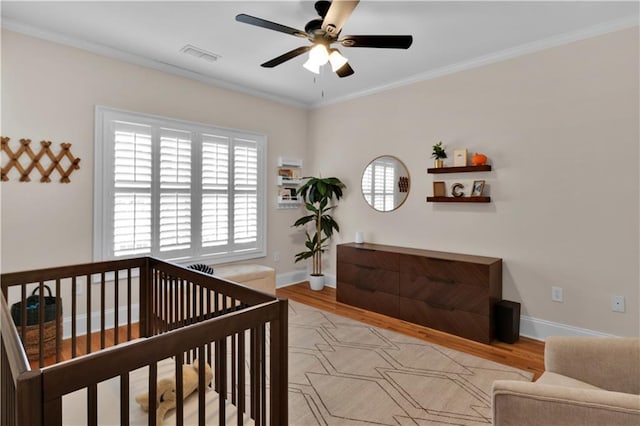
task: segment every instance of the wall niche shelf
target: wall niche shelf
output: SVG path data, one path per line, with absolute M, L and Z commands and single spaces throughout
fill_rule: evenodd
M 296 195 L 297 188 L 303 183 L 302 174 L 301 170 L 303 166 L 303 159 L 278 157 L 277 180 L 278 191 L 277 202 L 278 209 L 285 209 L 296 208 L 302 204 L 302 198 Z
M 426 199 L 427 202 L 435 202 L 458 203 L 489 203 L 492 199 L 488 196 L 483 196 L 461 197 L 453 197 L 441 196 L 435 197 L 428 196 Z
M 457 173 L 474 172 L 480 172 L 491 171 L 492 169 L 491 165 L 481 165 L 477 166 L 473 166 L 453 167 L 429 168 L 426 172 L 429 174 Z

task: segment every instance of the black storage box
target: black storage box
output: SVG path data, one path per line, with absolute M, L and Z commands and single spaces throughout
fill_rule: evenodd
M 504 300 L 503 300 L 495 304 L 494 312 L 495 316 L 495 337 L 499 340 L 508 343 L 514 343 L 519 340 L 520 317 L 520 303 Z

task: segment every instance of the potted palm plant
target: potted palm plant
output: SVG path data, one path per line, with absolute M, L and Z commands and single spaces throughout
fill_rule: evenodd
M 326 250 L 328 243 L 334 232 L 339 232 L 339 225 L 329 213 L 337 206 L 329 204 L 334 198 L 338 200 L 342 197 L 345 186 L 338 178 L 332 177 L 327 178 L 307 177 L 305 182 L 297 191 L 297 195 L 302 197 L 308 214 L 298 219 L 293 226 L 298 227 L 304 226 L 310 223 L 313 224 L 313 232 L 305 231 L 306 238 L 305 243 L 306 250 L 295 255 L 295 262 L 312 258 L 312 272 L 309 280 L 312 290 L 321 290 L 324 286 L 324 276 L 322 272 L 322 253 Z

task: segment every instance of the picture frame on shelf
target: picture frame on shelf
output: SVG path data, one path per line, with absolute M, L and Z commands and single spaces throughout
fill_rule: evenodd
M 446 196 L 446 189 L 445 182 L 443 181 L 434 181 L 433 184 L 433 193 L 434 197 L 442 197 Z
M 485 183 L 485 180 L 475 180 L 473 183 L 471 195 L 473 197 L 479 197 L 483 195 Z
M 456 149 L 453 156 L 454 158 L 454 167 L 466 167 L 467 165 L 468 150 L 466 149 Z
M 278 169 L 278 175 L 284 177 L 282 178 L 291 179 L 293 174 L 291 169 L 284 169 L 280 168 L 282 169 Z

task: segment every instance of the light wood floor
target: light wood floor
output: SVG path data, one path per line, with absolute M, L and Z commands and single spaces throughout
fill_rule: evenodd
M 346 317 L 427 341 L 436 344 L 525 370 L 533 372 L 535 378 L 539 377 L 544 370 L 543 358 L 544 346 L 543 342 L 522 337 L 515 344 L 511 344 L 495 341 L 490 345 L 480 343 L 400 320 L 337 302 L 335 289 L 326 287 L 321 291 L 311 291 L 307 282 L 298 284 L 278 289 L 277 296 L 289 299 Z M 71 359 L 71 339 L 62 342 L 62 350 L 60 356 L 60 361 Z M 78 355 L 86 353 L 86 336 L 79 336 L 76 345 Z M 101 338 L 100 333 L 92 333 L 92 351 L 100 350 L 101 345 Z M 107 330 L 105 336 L 105 347 L 114 346 L 114 337 L 113 330 Z M 126 327 L 120 327 L 120 341 L 126 341 Z M 55 356 L 44 359 L 46 366 L 54 364 L 56 361 Z M 137 324 L 132 329 L 133 339 L 138 337 Z M 38 368 L 39 361 L 31 361 L 32 368 Z
M 525 370 L 529 371 L 534 373 L 534 379 L 538 378 L 544 370 L 543 357 L 545 343 L 522 337 L 515 344 L 511 344 L 495 341 L 488 345 L 469 340 L 428 328 L 337 302 L 335 289 L 326 287 L 321 291 L 311 291 L 307 282 L 277 289 L 277 296 L 289 299 L 346 317 L 400 333 L 463 352 Z

